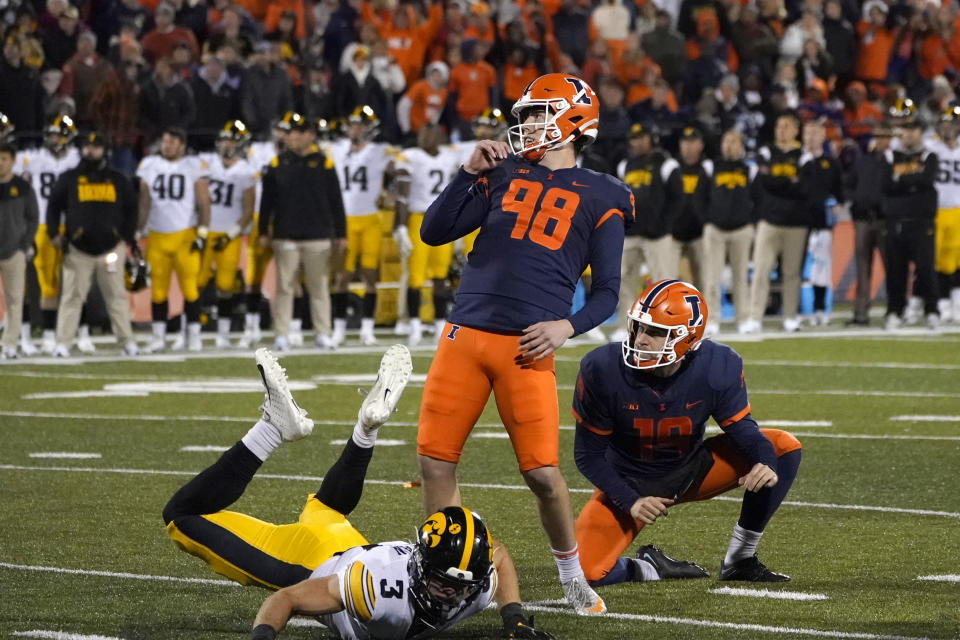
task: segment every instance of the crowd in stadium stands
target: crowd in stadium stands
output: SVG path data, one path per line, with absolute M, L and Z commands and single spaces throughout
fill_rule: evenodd
M 838 216 L 852 215 L 856 226 L 858 295 L 851 324 L 869 323 L 869 287 L 873 248 L 882 250 L 888 275 L 887 328 L 925 319 L 931 327 L 960 314 L 960 200 L 952 183 L 960 183 L 960 153 L 955 151 L 960 110 L 952 110 L 960 80 L 960 2 L 949 0 L 323 0 L 87 0 L 76 5 L 64 0 L 0 0 L 0 107 L 19 150 L 42 146 L 51 123 L 67 115 L 79 131 L 95 131 L 108 143 L 110 166 L 133 178 L 142 157 L 158 152 L 163 135 L 185 130 L 187 155 L 213 151 L 225 123 L 240 119 L 253 140 L 268 141 L 285 115 L 328 123 L 343 122 L 365 104 L 375 115 L 377 144 L 415 148 L 420 130 L 433 124 L 450 144 L 467 143 L 477 135 L 476 123 L 499 109 L 508 114 L 528 83 L 545 72 L 565 72 L 583 78 L 600 96 L 599 136 L 579 160 L 583 166 L 619 176 L 638 194 L 638 221 L 625 243 L 623 301 L 633 300 L 641 268 L 652 277 L 688 277 L 703 290 L 714 313 L 709 332 L 719 331 L 721 275 L 726 262 L 739 332 L 756 332 L 765 312 L 771 311 L 768 273 L 781 283 L 780 310 L 784 330 L 797 330 L 801 268 L 808 253 L 813 258 L 814 322 L 827 323 L 825 296 L 831 281 L 831 227 Z M 333 316 L 342 313 L 342 300 L 333 299 Z M 914 268 L 913 289 L 907 293 L 910 262 Z M 388 189 L 393 167 L 384 170 Z

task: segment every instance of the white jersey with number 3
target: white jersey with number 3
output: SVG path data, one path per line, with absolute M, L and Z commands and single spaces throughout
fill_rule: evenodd
M 137 174 L 144 182 L 150 194 L 150 208 L 147 226 L 148 230 L 164 233 L 174 233 L 195 226 L 197 222 L 195 191 L 194 186 L 197 180 L 206 176 L 208 167 L 197 156 L 186 156 L 174 161 L 170 161 L 157 154 L 143 158 L 137 170 Z
M 215 232 L 226 232 L 243 217 L 242 203 L 244 191 L 256 185 L 258 172 L 245 159 L 240 158 L 229 167 L 225 166 L 220 156 L 216 154 L 208 154 L 200 157 L 207 166 L 207 173 L 211 203 L 211 216 L 209 230 Z
M 929 146 L 930 150 L 937 155 L 939 163 L 936 185 L 938 196 L 938 209 L 960 208 L 960 144 L 952 149 L 944 143 L 939 141 Z
M 79 164 L 80 155 L 76 147 L 70 147 L 60 158 L 44 147 L 25 151 L 18 154 L 16 160 L 19 166 L 15 166 L 15 172 L 29 179 L 37 197 L 41 224 L 45 224 L 48 199 L 52 191 L 53 186 L 59 176 L 68 170 L 75 168 Z
M 352 151 L 352 144 L 349 139 L 342 139 L 330 144 L 325 150 L 329 149 L 340 184 L 346 216 L 358 216 L 374 214 L 378 211 L 377 203 L 382 187 L 384 174 L 396 154 L 394 147 L 381 143 L 367 142 L 360 150 Z
M 339 582 L 340 596 L 344 604 L 344 610 L 332 615 L 321 616 L 320 620 L 340 638 L 345 640 L 392 639 L 402 640 L 429 637 L 481 611 L 492 601 L 497 584 L 495 571 L 488 588 L 466 607 L 448 620 L 433 627 L 424 625 L 419 619 L 409 592 L 409 577 L 408 564 L 413 548 L 409 542 L 394 541 L 360 547 L 353 547 L 325 561 L 311 575 L 311 579 L 337 575 Z
M 408 201 L 408 207 L 411 212 L 424 213 L 454 177 L 459 168 L 458 156 L 454 147 L 442 146 L 436 155 L 431 155 L 419 147 L 405 149 L 397 158 L 396 165 L 398 170 L 405 170 L 410 176 L 410 191 Z

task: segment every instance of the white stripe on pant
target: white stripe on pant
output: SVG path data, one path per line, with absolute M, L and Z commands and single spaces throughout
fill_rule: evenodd
M 82 307 L 86 299 L 95 276 L 106 306 L 114 334 L 119 344 L 123 346 L 134 341 L 130 318 L 128 297 L 124 282 L 124 266 L 125 248 L 121 242 L 110 251 L 97 255 L 91 255 L 72 247 L 65 251 L 63 259 L 61 293 L 57 319 L 56 338 L 58 343 L 68 347 L 72 346 L 75 340 Z M 108 256 L 112 253 L 116 257 L 108 263 Z

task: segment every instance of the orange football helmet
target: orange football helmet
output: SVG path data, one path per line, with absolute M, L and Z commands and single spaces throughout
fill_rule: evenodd
M 589 144 L 596 139 L 599 119 L 599 101 L 597 95 L 585 81 L 572 75 L 560 73 L 551 73 L 539 77 L 528 85 L 511 109 L 511 114 L 520 121 L 517 125 L 511 126 L 508 132 L 508 140 L 514 152 L 533 162 L 539 161 L 547 151 L 558 148 L 585 136 Z M 527 124 L 523 123 L 533 110 L 541 110 L 545 113 L 542 122 Z
M 666 279 L 649 285 L 634 302 L 628 313 L 628 336 L 622 343 L 623 360 L 629 367 L 637 369 L 651 369 L 679 362 L 688 353 L 698 349 L 703 338 L 708 316 L 707 305 L 700 291 L 690 284 L 679 280 Z M 659 350 L 637 349 L 637 343 L 641 328 L 650 335 L 664 335 L 665 339 Z

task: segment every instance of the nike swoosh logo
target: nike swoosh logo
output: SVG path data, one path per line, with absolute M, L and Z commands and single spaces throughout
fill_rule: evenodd
M 701 399 L 700 401 L 692 402 L 687 402 L 685 406 L 687 410 L 688 410 L 697 405 L 703 402 Z
M 589 185 L 583 184 L 581 184 L 573 180 L 572 185 L 576 187 L 580 187 L 589 188 Z

